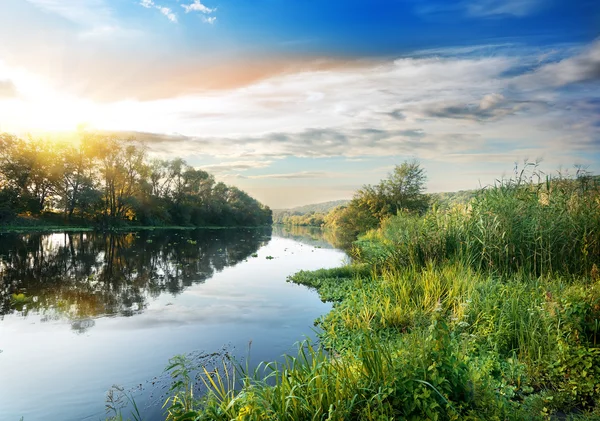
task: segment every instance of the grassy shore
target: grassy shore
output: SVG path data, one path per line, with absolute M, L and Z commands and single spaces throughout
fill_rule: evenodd
M 320 344 L 300 343 L 297 356 L 288 356 L 285 363 L 269 364 L 251 374 L 235 363 L 225 362 L 221 369 L 201 372 L 200 381 L 207 391 L 200 400 L 193 396 L 194 385 L 184 360 L 177 358 L 169 368 L 175 379 L 171 395 L 165 406 L 168 420 L 517 420 L 600 419 L 600 193 L 598 186 L 581 179 L 556 179 L 541 183 L 510 180 L 481 191 L 469 205 L 442 211 L 434 209 L 423 216 L 399 215 L 386 220 L 380 228 L 360 237 L 354 245 L 355 264 L 346 267 L 297 273 L 289 281 L 315 288 L 323 300 L 334 302 L 332 311 L 317 321 L 323 331 Z

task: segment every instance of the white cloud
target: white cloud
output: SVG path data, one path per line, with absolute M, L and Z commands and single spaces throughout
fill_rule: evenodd
M 495 18 L 505 16 L 511 16 L 521 18 L 535 13 L 547 5 L 552 0 L 466 0 L 437 2 L 423 1 L 416 0 L 416 12 L 422 15 L 443 15 L 449 13 L 457 13 L 465 15 L 472 18 Z
M 488 17 L 498 15 L 511 15 L 517 17 L 523 17 L 531 14 L 537 11 L 543 4 L 543 0 L 471 0 L 465 2 L 464 6 L 468 15 L 475 17 Z
M 582 51 L 575 55 L 554 63 L 545 64 L 532 73 L 526 74 L 517 79 L 518 85 L 524 88 L 540 88 L 557 87 L 575 83 L 591 81 L 600 81 L 600 39 L 598 39 Z
M 210 8 L 205 5 L 199 0 L 195 0 L 190 4 L 184 4 L 180 5 L 185 9 L 185 13 L 195 12 L 199 12 L 205 15 L 208 15 L 213 13 L 218 9 L 214 8 Z M 214 24 L 217 19 L 215 16 L 201 16 L 202 21 L 209 24 Z
M 200 12 L 205 14 L 209 14 L 212 13 L 216 11 L 216 8 L 210 8 L 206 6 L 199 0 L 194 0 L 194 2 L 190 4 L 187 5 L 183 4 L 181 5 L 185 10 L 186 13 L 195 12 L 193 11 Z
M 156 9 L 173 23 L 177 23 L 178 21 L 176 14 L 168 7 L 158 5 L 152 0 L 141 0 L 139 4 L 143 7 L 150 9 L 152 8 Z
M 112 9 L 102 0 L 26 0 L 40 9 L 48 12 L 57 14 L 73 22 L 83 26 L 96 26 L 101 23 L 112 21 Z
M 171 9 L 167 7 L 157 6 L 156 8 L 172 22 L 177 23 L 177 21 L 178 21 L 176 16 L 172 11 Z
M 252 176 L 248 176 L 247 178 L 254 179 L 316 179 L 331 178 L 333 174 L 322 171 L 302 171 L 298 172 L 277 174 L 269 174 Z
M 115 37 L 126 38 L 140 35 L 141 31 L 129 28 L 123 27 L 116 17 L 115 18 L 113 9 L 108 5 L 106 0 L 25 0 L 41 10 L 58 15 L 76 24 L 82 28 L 77 34 L 77 38 L 88 40 L 93 39 L 100 39 L 108 37 L 115 38 Z M 147 2 L 152 0 L 142 0 L 142 3 Z
M 140 119 L 122 110 L 117 113 L 124 116 L 120 126 L 166 133 L 174 126 L 187 135 L 171 139 L 167 136 L 147 142 L 152 149 L 169 154 L 207 154 L 234 161 L 245 159 L 260 161 L 292 156 L 318 158 L 341 156 L 354 158 L 384 156 L 415 156 L 440 162 L 475 162 L 488 157 L 495 162 L 520 160 L 525 157 L 558 157 L 567 165 L 577 160 L 587 151 L 597 150 L 600 130 L 597 105 L 593 101 L 598 95 L 598 88 L 567 94 L 556 91 L 554 82 L 537 85 L 536 91 L 515 89 L 516 83 L 523 83 L 525 75 L 508 76 L 512 69 L 538 65 L 538 56 L 527 53 L 520 55 L 513 51 L 511 56 L 497 55 L 456 58 L 407 58 L 355 67 L 281 75 L 238 89 L 139 104 Z M 588 78 L 596 49 L 595 44 L 568 60 L 588 70 L 570 72 Z M 532 77 L 544 69 L 543 65 L 527 77 Z M 578 75 L 567 80 L 583 80 Z
M 256 161 L 244 160 L 246 161 L 241 161 L 223 162 L 218 164 L 204 165 L 200 167 L 201 169 L 211 173 L 220 173 L 234 171 L 245 171 L 253 169 L 257 169 L 269 167 L 273 161 Z

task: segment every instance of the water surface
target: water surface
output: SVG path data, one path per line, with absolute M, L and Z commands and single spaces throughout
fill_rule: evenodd
M 159 420 L 168 381 L 162 370 L 174 354 L 201 356 L 225 351 L 239 357 L 247 355 L 251 341 L 250 360 L 252 364 L 277 359 L 285 352 L 294 352 L 293 344 L 305 337 L 315 337 L 313 321 L 329 310 L 329 305 L 322 303 L 314 291 L 285 282 L 287 276 L 299 270 L 338 266 L 345 260 L 345 254 L 331 247 L 319 231 L 254 229 L 179 231 L 160 230 L 113 234 L 92 233 L 26 234 L 0 234 L 0 420 L 46 421 L 51 420 L 101 420 L 105 418 L 104 406 L 107 392 L 114 384 L 122 386 L 136 397 L 146 420 Z

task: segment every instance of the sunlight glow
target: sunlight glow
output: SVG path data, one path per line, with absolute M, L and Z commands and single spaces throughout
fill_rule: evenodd
M 60 92 L 53 88 L 50 82 L 39 76 L 23 70 L 10 68 L 0 62 L 0 79 L 7 79 L 13 81 L 17 88 L 17 97 L 0 99 L 0 130 L 23 132 L 35 132 L 73 130 L 82 123 L 88 123 L 97 110 L 97 105 L 91 101 L 81 99 Z

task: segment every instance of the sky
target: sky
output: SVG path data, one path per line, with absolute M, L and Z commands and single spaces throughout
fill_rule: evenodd
M 365 184 L 375 184 L 405 160 L 418 159 L 428 174 L 427 191 L 434 192 L 478 188 L 510 175 L 526 161 L 539 162 L 542 172 L 572 171 L 576 164 L 600 174 L 600 3 L 596 0 L 59 0 L 0 0 L 0 131 L 38 136 L 76 131 L 77 127 L 132 136 L 146 145 L 149 155 L 164 159 L 182 157 L 191 165 L 214 174 L 216 179 L 243 189 L 274 209 L 351 198 L 354 191 Z

